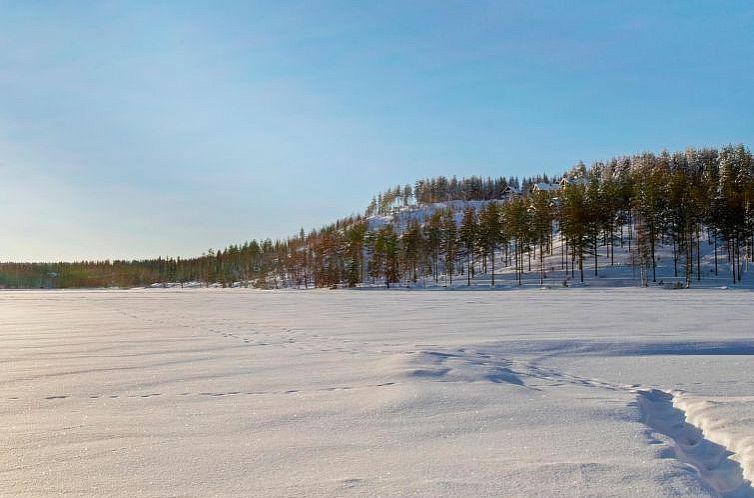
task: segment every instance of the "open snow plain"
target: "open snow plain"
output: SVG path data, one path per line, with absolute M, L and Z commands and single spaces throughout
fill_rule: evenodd
M 748 480 L 754 477 L 754 294 L 735 290 L 579 289 L 484 292 L 378 291 L 251 291 L 238 289 L 81 292 L 0 292 L 0 496 L 328 496 L 667 497 L 754 497 Z

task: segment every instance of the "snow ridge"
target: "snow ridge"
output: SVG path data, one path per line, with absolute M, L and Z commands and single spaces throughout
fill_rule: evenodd
M 663 457 L 674 458 L 693 467 L 698 473 L 703 482 L 723 498 L 754 498 L 754 489 L 751 485 L 752 455 L 752 441 L 746 439 L 740 443 L 720 428 L 725 424 L 715 426 L 705 412 L 708 402 L 698 400 L 692 401 L 685 399 L 684 393 L 678 391 L 668 392 L 656 389 L 637 391 L 638 396 L 637 403 L 642 413 L 643 422 L 650 428 L 650 443 L 657 444 L 668 441 L 672 449 L 669 453 L 662 453 Z
M 725 401 L 700 398 L 677 390 L 673 396 L 673 406 L 685 412 L 687 421 L 700 429 L 707 439 L 727 448 L 734 453 L 733 458 L 739 462 L 742 468 L 744 478 L 751 482 L 754 481 L 754 437 L 743 430 L 745 425 L 751 422 L 751 413 L 745 413 L 746 409 L 745 404 L 751 402 L 751 398 L 726 398 Z

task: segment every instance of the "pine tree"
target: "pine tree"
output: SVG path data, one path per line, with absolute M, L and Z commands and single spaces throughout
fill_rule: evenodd
M 454 213 L 451 209 L 443 212 L 442 221 L 442 241 L 443 247 L 445 272 L 449 279 L 449 283 L 452 285 L 455 268 L 455 262 L 457 255 L 458 229 L 455 220 Z
M 479 227 L 476 210 L 468 206 L 464 211 L 463 219 L 459 233 L 459 238 L 465 253 L 467 261 L 467 284 L 469 287 L 474 276 L 474 255 L 476 251 Z
M 503 240 L 502 231 L 502 222 L 498 204 L 495 202 L 489 202 L 481 211 L 479 217 L 478 242 L 484 253 L 484 257 L 490 259 L 491 273 L 491 285 L 495 286 L 495 256 L 500 244 Z

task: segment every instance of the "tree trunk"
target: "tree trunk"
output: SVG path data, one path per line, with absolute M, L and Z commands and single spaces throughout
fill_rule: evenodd
M 544 253 L 543 248 L 540 243 L 540 286 L 542 286 L 544 282 Z
M 655 246 L 655 240 L 654 227 L 650 231 L 650 242 L 651 254 L 652 266 L 653 278 L 653 282 L 656 282 L 656 269 Z
M 491 286 L 494 287 L 495 283 L 495 253 L 495 249 L 493 246 L 491 253 L 492 254 L 491 261 L 492 278 L 491 279 Z
M 472 266 L 471 259 L 471 253 L 470 249 L 467 248 L 467 285 L 470 286 L 471 284 L 471 264 Z
M 697 224 L 696 233 L 697 241 L 696 239 L 697 245 L 697 281 L 701 280 L 700 257 L 701 247 L 700 243 L 701 233 L 701 228 L 699 224 Z
M 673 236 L 673 251 L 674 271 L 674 277 L 678 278 L 678 273 L 677 264 L 678 258 L 677 249 L 676 238 L 677 237 Z

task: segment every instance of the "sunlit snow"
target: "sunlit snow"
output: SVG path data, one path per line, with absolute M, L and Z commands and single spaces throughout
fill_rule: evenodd
M 754 302 L 750 291 L 639 289 L 555 289 L 485 292 L 427 291 L 257 291 L 249 289 L 157 289 L 126 291 L 8 291 L 0 293 L 0 463 L 2 496 L 332 496 L 604 497 L 753 497 L 749 481 L 754 475 Z

